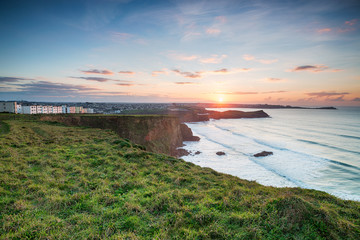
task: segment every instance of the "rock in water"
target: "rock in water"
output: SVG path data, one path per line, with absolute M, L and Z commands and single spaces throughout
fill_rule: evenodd
M 195 154 L 195 155 L 199 155 L 201 152 L 200 151 L 196 151 Z
M 252 156 L 257 157 L 263 157 L 271 155 L 273 155 L 273 152 L 261 151 L 263 152 L 258 153 Z
M 177 150 L 177 157 L 187 156 L 191 153 L 186 150 L 181 148 L 180 148 L 178 149 Z
M 219 156 L 225 155 L 225 152 L 220 151 L 215 153 L 218 155 Z

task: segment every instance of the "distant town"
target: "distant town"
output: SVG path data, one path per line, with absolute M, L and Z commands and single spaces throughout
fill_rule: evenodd
M 55 105 L 42 105 L 38 104 L 24 105 L 14 101 L 14 102 L 8 101 L 10 102 L 0 102 L 0 112 L 12 113 L 19 114 L 56 114 L 79 113 L 77 114 L 84 113 L 94 113 L 94 110 L 90 108 L 85 108 L 81 106 L 71 106 L 63 105 L 59 106 Z

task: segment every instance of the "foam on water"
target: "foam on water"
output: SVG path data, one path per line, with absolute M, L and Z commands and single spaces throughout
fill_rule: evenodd
M 198 142 L 186 142 L 185 149 L 192 152 L 201 151 L 201 154 L 192 156 L 184 156 L 183 159 L 205 167 L 210 167 L 218 171 L 234 175 L 244 179 L 255 180 L 261 184 L 280 187 L 298 187 L 322 190 L 345 199 L 360 200 L 360 153 L 358 147 L 360 143 L 360 109 L 342 109 L 334 111 L 329 110 L 277 109 L 264 110 L 272 117 L 263 119 L 232 119 L 212 120 L 207 122 L 193 123 L 188 124 L 194 133 L 202 139 Z M 257 158 L 252 155 L 262 151 L 270 151 L 274 153 L 270 156 Z M 224 151 L 226 156 L 216 156 L 217 151 Z

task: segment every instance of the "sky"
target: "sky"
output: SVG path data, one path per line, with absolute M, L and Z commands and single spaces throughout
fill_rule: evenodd
M 252 0 L 191 0 L 141 0 L 77 0 L 69 1 L 49 0 L 18 1 L 3 1 L 0 11 L 0 100 L 68 102 L 214 102 L 250 104 L 262 103 L 307 106 L 360 106 L 360 1 L 356 0 Z

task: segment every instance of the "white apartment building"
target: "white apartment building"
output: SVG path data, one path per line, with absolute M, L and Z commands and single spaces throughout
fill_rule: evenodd
M 17 110 L 18 110 L 17 103 L 15 102 L 0 102 L 0 112 L 14 113 L 18 113 Z

